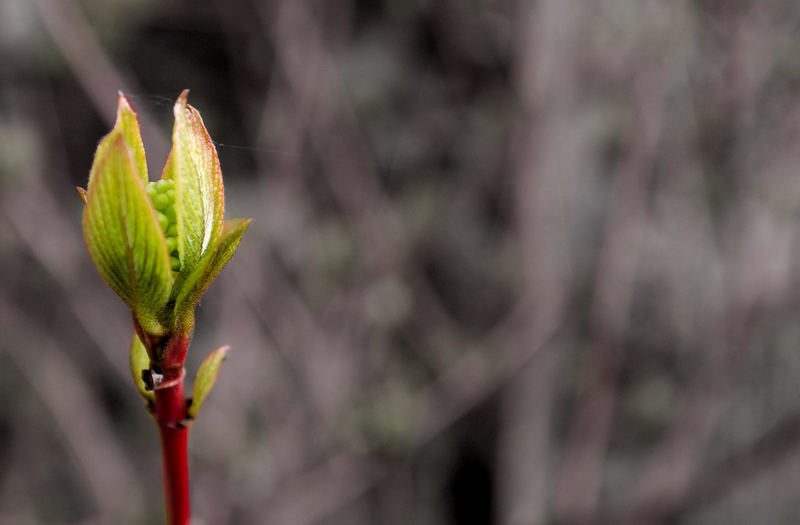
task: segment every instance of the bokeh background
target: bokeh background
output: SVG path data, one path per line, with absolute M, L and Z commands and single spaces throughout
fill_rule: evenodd
M 163 522 L 157 435 L 129 379 L 126 353 L 131 331 L 129 314 L 92 268 L 80 232 L 81 204 L 74 187 L 85 184 L 95 146 L 112 125 L 118 89 L 126 93 L 141 117 L 151 179 L 158 177 L 169 146 L 173 99 L 186 87 L 218 146 L 225 180 L 228 217 L 254 217 L 239 251 L 201 303 L 188 364 L 190 378 L 204 354 L 224 343 L 234 348 L 190 438 L 194 524 L 291 525 L 800 524 L 800 238 L 800 4 L 786 0 L 534 0 L 182 0 L 1 0 L 0 5 L 0 524 L 154 524 Z

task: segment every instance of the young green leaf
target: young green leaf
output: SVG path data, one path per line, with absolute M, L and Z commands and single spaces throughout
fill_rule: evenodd
M 150 358 L 144 346 L 136 333 L 134 331 L 131 342 L 129 356 L 130 371 L 137 389 L 146 402 L 150 403 L 154 403 L 154 395 L 153 391 L 147 389 L 141 372 L 150 368 Z
M 244 232 L 253 219 L 234 219 L 224 221 L 222 234 L 219 240 L 206 251 L 201 260 L 183 282 L 176 285 L 180 290 L 176 296 L 175 311 L 179 326 L 191 327 L 191 318 L 195 307 L 200 298 L 235 252 Z
M 129 306 L 146 332 L 156 335 L 162 335 L 167 329 L 159 322 L 159 316 L 169 296 L 173 280 L 165 237 L 152 204 L 145 191 L 144 183 L 122 132 L 126 125 L 123 115 L 112 132 L 100 142 L 91 170 L 83 215 L 83 231 L 88 250 L 100 274 L 109 285 Z
M 134 165 L 137 173 L 144 184 L 148 183 L 148 174 L 144 149 L 137 115 L 130 105 L 126 97 L 120 92 L 118 95 L 118 102 L 117 121 L 114 129 L 120 132 L 125 143 L 130 150 Z
M 199 368 L 193 387 L 193 398 L 187 414 L 190 419 L 195 419 L 206 398 L 215 384 L 219 371 L 220 367 L 231 346 L 223 346 L 213 351 L 204 359 Z
M 224 211 L 224 190 L 219 162 L 216 150 L 203 124 L 202 119 L 197 111 L 187 103 L 188 89 L 179 96 L 174 108 L 175 123 L 173 130 L 173 147 L 166 164 L 162 178 L 175 180 L 175 207 L 177 219 L 177 232 L 179 256 L 182 269 L 192 269 L 202 256 L 205 250 L 220 236 Z

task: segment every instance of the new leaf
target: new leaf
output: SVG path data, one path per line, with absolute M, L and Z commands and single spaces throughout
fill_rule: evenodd
M 204 359 L 199 368 L 193 387 L 193 398 L 187 414 L 190 419 L 195 419 L 206 398 L 215 384 L 219 371 L 221 365 L 227 354 L 231 346 L 223 346 L 213 351 Z
M 88 250 L 101 275 L 109 285 L 130 307 L 144 330 L 152 334 L 162 333 L 167 329 L 160 323 L 160 314 L 169 297 L 173 280 L 165 237 L 152 204 L 145 190 L 144 182 L 132 152 L 124 139 L 127 133 L 123 107 L 117 125 L 100 143 L 91 169 L 83 217 L 83 230 Z
M 221 232 L 224 212 L 224 192 L 221 171 L 216 150 L 196 109 L 187 104 L 188 89 L 179 96 L 174 107 L 175 124 L 173 130 L 173 147 L 166 164 L 162 178 L 175 180 L 175 206 L 177 221 L 178 250 L 182 269 L 194 267 L 208 247 L 218 238 Z

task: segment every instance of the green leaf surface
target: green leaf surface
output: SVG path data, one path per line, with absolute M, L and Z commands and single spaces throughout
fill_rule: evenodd
M 130 151 L 137 174 L 145 185 L 148 181 L 148 174 L 144 149 L 137 115 L 130 105 L 126 97 L 122 93 L 118 93 L 118 103 L 117 120 L 114 128 L 121 134 L 125 143 Z
M 174 108 L 175 123 L 173 130 L 173 146 L 166 164 L 162 178 L 175 180 L 175 202 L 179 256 L 182 269 L 191 271 L 209 246 L 220 237 L 224 212 L 224 190 L 219 162 L 216 150 L 197 111 L 187 103 L 188 89 L 179 96 Z
M 146 402 L 150 403 L 154 402 L 154 392 L 146 388 L 145 383 L 142 377 L 142 371 L 150 369 L 150 358 L 143 344 L 136 333 L 134 332 L 131 343 L 129 357 L 130 370 L 134 382 L 137 389 Z
M 195 419 L 205 400 L 215 384 L 219 371 L 220 367 L 231 346 L 223 346 L 214 350 L 204 359 L 199 368 L 193 387 L 193 395 L 192 402 L 188 410 L 188 418 Z
M 159 315 L 169 297 L 173 279 L 165 237 L 159 224 L 155 209 L 146 193 L 144 183 L 138 172 L 132 153 L 121 130 L 127 126 L 124 113 L 112 132 L 100 142 L 91 170 L 83 215 L 83 230 L 88 250 L 100 274 L 109 285 L 130 307 L 144 330 L 148 333 L 159 335 L 166 331 L 159 321 Z
M 233 255 L 245 231 L 253 219 L 233 219 L 224 221 L 222 234 L 219 240 L 207 250 L 202 259 L 180 285 L 180 290 L 176 298 L 175 314 L 179 324 L 186 324 L 186 320 L 192 316 L 197 302 Z

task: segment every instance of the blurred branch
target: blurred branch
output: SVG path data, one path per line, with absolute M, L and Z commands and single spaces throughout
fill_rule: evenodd
M 264 324 L 275 341 L 283 361 L 291 367 L 299 390 L 314 414 L 324 421 L 326 427 L 331 428 L 335 414 L 339 413 L 352 388 L 349 379 L 340 375 L 350 373 L 340 362 L 350 345 L 337 334 L 332 333 L 321 326 L 316 317 L 289 283 L 287 276 L 283 275 L 271 257 L 267 255 L 257 260 L 244 261 L 252 270 L 247 283 L 241 283 L 241 291 L 253 307 L 254 313 Z M 263 291 L 267 296 L 259 296 L 255 291 Z M 254 279 L 261 282 L 261 286 L 254 286 Z M 239 257 L 248 257 L 244 251 Z
M 514 322 L 494 333 L 483 342 L 465 350 L 462 355 L 436 378 L 432 385 L 421 390 L 415 397 L 414 404 L 417 408 L 412 412 L 418 415 L 412 427 L 417 429 L 413 447 L 419 449 L 444 432 L 469 411 L 496 393 L 530 366 L 536 366 L 539 359 L 546 359 L 545 354 L 551 351 L 551 343 L 561 325 L 550 326 L 526 337 L 520 337 L 526 325 Z
M 589 523 L 596 512 L 603 463 L 617 401 L 617 382 L 623 359 L 622 345 L 628 325 L 640 244 L 647 219 L 647 193 L 660 134 L 664 100 L 664 67 L 662 61 L 655 61 L 643 67 L 633 80 L 632 122 L 628 155 L 622 161 L 613 183 L 610 210 L 598 264 L 592 305 L 590 311 L 590 338 L 589 349 L 591 365 L 585 390 L 579 395 L 566 441 L 559 479 L 556 505 L 561 519 L 568 523 Z
M 514 362 L 514 374 L 503 376 L 503 424 L 500 429 L 499 496 L 498 518 L 503 525 L 542 524 L 547 514 L 551 480 L 551 429 L 550 410 L 557 382 L 553 373 L 560 357 L 549 338 L 560 324 L 568 306 L 568 297 L 574 270 L 568 251 L 566 199 L 570 196 L 563 175 L 564 171 L 575 171 L 584 151 L 579 136 L 569 131 L 572 113 L 569 109 L 574 92 L 574 68 L 565 56 L 576 18 L 573 6 L 567 2 L 545 0 L 540 2 L 516 2 L 514 86 L 519 105 L 510 154 L 514 188 L 515 220 L 518 228 L 524 286 L 518 303 L 505 323 L 507 340 L 501 348 L 518 350 L 519 359 L 501 359 L 502 363 Z M 536 358 L 529 362 L 521 358 L 525 353 Z
M 754 480 L 797 453 L 800 448 L 800 413 L 793 413 L 779 421 L 769 429 L 748 448 L 730 456 L 717 467 L 703 474 L 691 487 L 687 492 L 687 497 L 667 519 L 679 519 L 697 510 L 708 506 L 718 500 L 729 495 L 737 488 Z M 646 511 L 641 513 L 647 515 Z
M 720 408 L 720 401 L 739 364 L 741 355 L 747 348 L 748 335 L 760 312 L 740 307 L 724 315 L 714 330 L 706 347 L 705 361 L 688 387 L 682 403 L 681 411 L 672 426 L 646 462 L 637 485 L 636 500 L 629 513 L 616 522 L 629 525 L 640 525 L 660 522 L 681 507 L 685 497 L 690 497 L 690 489 L 701 464 L 701 456 L 704 445 L 716 423 Z
M 621 523 L 638 524 L 660 523 L 666 521 L 679 520 L 713 504 L 718 500 L 731 495 L 736 489 L 753 481 L 793 455 L 797 454 L 800 447 L 800 413 L 793 413 L 783 418 L 766 431 L 749 447 L 733 454 L 692 481 L 689 488 L 680 500 L 664 501 L 654 499 L 643 502 L 637 507 L 621 515 L 605 517 L 597 523 L 603 525 L 613 525 Z
M 133 467 L 117 444 L 111 425 L 79 371 L 64 355 L 58 344 L 49 338 L 46 331 L 35 325 L 20 312 L 0 296 L 0 330 L 6 337 L 5 344 L 0 350 L 16 362 L 30 383 L 50 410 L 54 422 L 76 459 L 99 513 L 107 520 L 137 508 L 141 501 L 141 495 L 138 490 L 139 484 Z
M 83 88 L 108 126 L 113 126 L 116 114 L 116 97 L 109 95 L 109 89 L 121 89 L 128 84 L 121 74 L 113 65 L 95 37 L 94 32 L 74 0 L 34 0 L 47 30 Z
M 647 460 L 638 481 L 632 511 L 619 523 L 636 524 L 660 522 L 679 508 L 688 496 L 700 468 L 703 450 L 717 423 L 721 402 L 737 371 L 742 354 L 748 350 L 748 343 L 752 328 L 772 310 L 786 305 L 792 298 L 789 245 L 792 235 L 778 229 L 771 218 L 771 212 L 753 206 L 753 195 L 745 192 L 742 199 L 735 201 L 735 211 L 728 225 L 734 240 L 731 251 L 727 253 L 725 303 L 706 334 L 701 365 L 685 391 L 680 410 L 672 425 Z M 758 75 L 747 74 L 735 75 L 736 83 L 721 78 L 716 85 L 721 97 L 731 105 L 728 109 L 732 114 L 746 119 L 739 124 L 750 125 L 752 114 L 744 108 L 752 108 L 760 92 L 757 87 L 764 81 L 763 69 L 757 68 Z M 733 41 L 724 58 L 733 70 L 745 70 L 752 58 L 747 47 L 753 43 L 752 35 L 753 27 L 760 27 L 761 13 L 734 10 L 735 24 L 730 35 Z M 761 185 L 760 179 L 747 180 L 754 188 Z M 770 254 L 767 262 L 763 254 Z
M 140 91 L 131 80 L 127 78 L 115 67 L 98 41 L 91 26 L 84 16 L 75 0 L 34 0 L 46 28 L 85 92 L 109 128 L 114 124 L 116 113 L 116 98 L 113 91 L 134 92 Z M 140 108 L 138 113 L 144 139 L 147 144 L 149 159 L 167 159 L 167 137 L 144 108 Z
M 555 331 L 549 332 L 532 347 L 520 344 L 515 335 L 506 329 L 493 335 L 495 343 L 486 345 L 500 349 L 500 355 L 488 356 L 482 347 L 468 351 L 429 388 L 424 389 L 415 396 L 413 413 L 418 414 L 415 423 L 409 426 L 419 429 L 409 450 L 418 451 L 448 429 L 462 416 L 527 370 L 541 369 L 541 360 L 551 358 L 549 339 Z M 268 508 L 272 509 L 271 516 L 278 524 L 311 525 L 345 507 L 394 474 L 389 465 L 383 465 L 374 458 L 360 456 L 350 452 L 333 453 L 320 465 L 299 476 L 288 477 L 279 490 L 269 498 Z M 487 359 L 491 360 L 496 364 L 488 367 Z
M 337 510 L 347 506 L 355 499 L 361 496 L 387 474 L 387 470 L 373 460 L 347 455 L 331 457 L 318 467 L 304 474 L 293 478 L 281 486 L 265 506 L 269 511 L 270 523 L 277 525 L 312 525 L 319 522 Z
M 304 119 L 300 120 L 326 168 L 322 171 L 327 177 L 332 191 L 345 216 L 359 235 L 362 247 L 368 256 L 368 268 L 374 273 L 397 264 L 401 238 L 396 224 L 391 220 L 390 209 L 376 178 L 374 162 L 360 136 L 345 112 L 336 107 L 341 98 L 339 94 L 339 78 L 331 47 L 305 1 L 279 1 L 274 22 L 266 21 L 274 33 L 278 62 L 290 88 L 293 100 Z

